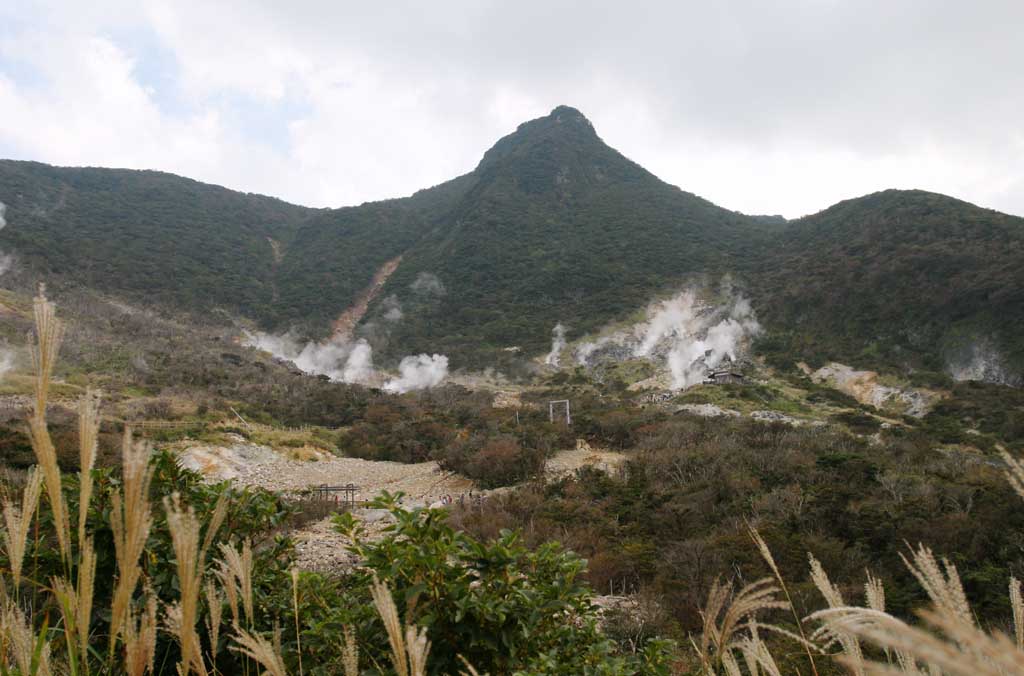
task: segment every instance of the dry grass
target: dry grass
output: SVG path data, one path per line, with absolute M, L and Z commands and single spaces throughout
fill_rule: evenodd
M 1024 654 L 1017 643 L 1000 632 L 987 632 L 976 625 L 955 567 L 946 560 L 939 561 L 927 547 L 919 546 L 904 563 L 930 597 L 932 607 L 919 611 L 924 626 L 912 626 L 886 613 L 881 583 L 870 577 L 866 586 L 868 607 L 845 606 L 834 595 L 829 601 L 829 608 L 811 615 L 810 619 L 822 621 L 822 626 L 813 636 L 827 646 L 838 641 L 844 648 L 843 662 L 853 674 L 943 674 L 955 675 L 982 674 L 1024 674 Z M 866 661 L 859 648 L 861 639 L 883 650 L 885 661 Z M 1024 614 L 1019 595 L 1015 598 L 1015 583 L 1010 583 L 1010 594 L 1017 632 L 1022 632 L 1018 618 Z M 846 649 L 855 643 L 857 649 Z
M 298 660 L 300 676 L 304 673 L 302 661 L 301 631 L 300 626 L 299 587 L 299 572 L 298 568 L 293 566 L 290 570 L 290 576 L 292 584 L 292 592 L 293 614 L 294 619 L 297 645 L 296 650 L 298 656 Z
M 257 633 L 252 575 L 253 555 L 250 543 L 218 546 L 220 560 L 208 567 L 206 559 L 227 514 L 227 503 L 222 500 L 204 525 L 176 494 L 164 502 L 177 568 L 180 597 L 162 608 L 149 588 L 138 589 L 143 574 L 139 563 L 154 520 L 148 496 L 152 477 L 148 450 L 124 435 L 122 485 L 111 497 L 110 525 L 114 538 L 117 572 L 110 612 L 109 650 L 105 663 L 90 644 L 97 556 L 84 519 L 94 491 L 89 472 L 94 463 L 99 396 L 88 391 L 79 406 L 80 511 L 72 531 L 53 444 L 46 425 L 46 408 L 51 376 L 63 332 L 52 305 L 41 292 L 34 305 L 37 332 L 33 347 L 35 405 L 28 422 L 38 465 L 29 472 L 20 500 L 3 499 L 3 542 L 11 569 L 0 577 L 0 666 L 16 668 L 21 675 L 119 673 L 137 676 L 155 672 L 154 659 L 161 614 L 165 629 L 177 638 L 181 648 L 180 675 L 216 673 L 214 654 L 205 654 L 196 627 L 205 624 L 210 645 L 217 649 L 224 603 L 234 622 L 229 648 L 270 676 L 283 676 L 288 672 L 278 630 L 270 637 Z M 1011 578 L 1008 589 L 1014 621 L 1014 636 L 982 629 L 974 618 L 956 567 L 921 545 L 904 557 L 905 565 L 928 595 L 932 605 L 920 611 L 921 625 L 911 625 L 886 613 L 883 583 L 868 574 L 864 606 L 850 605 L 816 559 L 810 558 L 811 578 L 829 607 L 802 619 L 796 612 L 784 579 L 764 539 L 752 528 L 751 538 L 774 575 L 737 590 L 716 580 L 703 611 L 703 632 L 692 642 L 703 674 L 783 676 L 763 632 L 796 642 L 807 654 L 810 672 L 818 673 L 813 656 L 840 647 L 835 659 L 853 674 L 947 674 L 951 676 L 1024 675 L 1024 603 L 1020 581 Z M 58 607 L 61 621 L 46 634 L 38 633 L 19 603 L 18 591 L 25 581 L 23 565 L 31 524 L 44 488 L 54 516 L 54 537 L 64 566 L 64 575 L 38 586 Z M 431 645 L 424 627 L 403 624 L 389 589 L 375 578 L 370 591 L 388 637 L 392 667 L 399 676 L 424 676 Z M 338 664 L 347 676 L 359 674 L 359 654 L 352 628 L 345 628 Z M 1004 454 L 1008 482 L 1024 499 L 1024 463 Z M 761 613 L 793 611 L 798 631 L 790 632 L 758 620 Z M 299 576 L 292 574 L 292 602 L 297 635 L 301 636 Z M 809 637 L 804 622 L 820 625 Z M 477 675 L 467 662 L 465 675 Z
M 14 505 L 7 496 L 3 501 L 3 515 L 6 528 L 3 532 L 3 540 L 7 557 L 10 564 L 13 584 L 16 596 L 20 586 L 23 564 L 32 516 L 35 512 L 42 489 L 42 475 L 36 467 L 29 470 L 28 477 L 22 496 L 20 508 Z
M 0 656 L 6 665 L 16 667 L 21 674 L 35 674 L 39 676 L 48 676 L 52 673 L 50 666 L 50 646 L 45 643 L 37 656 L 35 652 L 37 642 L 32 626 L 22 610 L 13 603 L 7 601 L 0 610 Z
M 240 590 L 242 605 L 247 623 L 252 624 L 254 617 L 254 611 L 252 581 L 252 553 L 250 541 L 245 540 L 240 551 L 227 544 L 220 545 L 222 568 L 222 581 L 229 577 L 231 582 L 225 582 L 225 588 L 233 591 L 228 591 L 229 600 L 238 593 L 233 590 Z M 232 606 L 233 618 L 236 624 L 240 624 L 236 601 Z
M 122 486 L 112 494 L 110 524 L 113 535 L 118 572 L 112 603 L 109 650 L 112 655 L 121 631 L 126 623 L 131 600 L 136 590 L 141 573 L 139 562 L 152 526 L 152 514 L 148 496 L 153 473 L 149 463 L 148 449 L 133 442 L 130 430 L 126 428 L 122 448 Z
M 233 650 L 242 654 L 253 660 L 263 667 L 270 676 L 287 676 L 287 671 L 279 651 L 272 642 L 260 636 L 251 634 L 239 628 L 236 632 L 234 637 L 237 645 L 232 647 Z
M 808 659 L 810 669 L 814 676 L 818 676 L 817 666 L 812 651 L 812 645 L 809 641 L 802 621 L 793 603 L 792 598 L 781 572 L 768 546 L 756 528 L 748 524 L 748 531 L 760 554 L 769 567 L 785 596 L 788 607 L 793 615 L 798 632 L 798 642 L 803 648 Z
M 130 676 L 141 676 L 148 672 L 153 674 L 158 626 L 157 613 L 157 601 L 155 595 L 147 590 L 144 595 L 146 601 L 143 612 L 137 617 L 130 612 L 124 630 L 124 671 Z
M 58 351 L 64 335 L 64 325 L 56 318 L 55 307 L 45 296 L 45 289 L 41 284 L 39 296 L 34 301 L 36 331 L 35 339 L 30 346 L 35 375 L 34 384 L 35 397 L 33 411 L 29 421 L 30 437 L 39 467 L 42 468 L 47 493 L 53 514 L 59 547 L 66 569 L 70 567 L 71 555 L 70 529 L 66 503 L 62 491 L 61 476 L 56 453 L 46 422 L 46 411 L 49 388 Z
M 374 604 L 385 626 L 389 641 L 392 665 L 399 676 L 425 676 L 427 657 L 430 647 L 425 628 L 418 628 L 412 625 L 403 626 L 399 618 L 398 613 L 389 589 L 377 579 L 375 574 L 371 587 L 371 592 Z
M 345 676 L 359 676 L 359 671 L 358 665 L 359 661 L 359 655 L 358 646 L 351 626 L 347 625 L 343 628 L 344 642 L 342 649 L 342 659 Z
M 201 676 L 206 676 L 207 672 L 201 653 L 201 645 L 196 629 L 199 616 L 202 570 L 199 541 L 200 525 L 192 508 L 181 506 L 179 494 L 175 494 L 165 499 L 164 504 L 177 565 L 177 573 L 181 598 L 167 610 L 166 624 L 170 632 L 177 638 L 181 652 L 181 659 L 178 666 L 178 673 L 182 676 L 188 676 L 193 670 Z
M 89 505 L 91 500 L 93 484 L 92 471 L 96 459 L 100 421 L 99 412 L 100 398 L 98 393 L 88 390 L 80 401 L 79 409 L 80 485 L 78 525 L 78 542 L 84 542 L 86 537 L 86 523 Z

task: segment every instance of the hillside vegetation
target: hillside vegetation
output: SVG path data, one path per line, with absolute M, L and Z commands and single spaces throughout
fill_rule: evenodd
M 368 504 L 391 522 L 374 536 L 355 512 L 336 514 L 330 521 L 360 565 L 301 573 L 289 529 L 304 507 L 292 497 L 230 483 L 209 483 L 178 465 L 173 454 L 123 436 L 119 466 L 107 467 L 96 455 L 104 415 L 96 391 L 78 397 L 77 437 L 53 435 L 50 401 L 62 383 L 52 378 L 63 333 L 52 304 L 40 295 L 34 303 L 34 367 L 28 415 L 32 463 L 27 472 L 6 471 L 0 479 L 4 515 L 0 578 L 0 665 L 9 674 L 267 673 L 272 674 L 490 674 L 637 676 L 812 673 L 1019 673 L 1024 647 L 999 630 L 1024 637 L 1020 537 L 1024 521 L 1013 493 L 1024 496 L 1024 465 L 1003 450 L 1000 464 L 969 451 L 935 452 L 925 431 L 891 426 L 869 440 L 843 431 L 746 420 L 711 420 L 587 396 L 571 432 L 628 452 L 625 467 L 610 474 L 593 467 L 546 482 L 542 479 L 470 504 L 407 509 L 386 492 Z M 436 406 L 450 416 L 442 427 L 458 427 L 479 414 L 478 434 L 513 437 L 511 413 L 465 405 L 391 396 L 364 409 L 359 444 L 395 434 L 381 448 L 401 447 L 402 422 Z M 529 402 L 581 391 L 588 383 L 556 383 L 530 394 Z M 526 420 L 521 431 L 568 435 L 570 430 Z M 388 405 L 404 409 L 389 421 Z
M 750 286 L 763 317 L 780 340 L 777 351 L 789 358 L 801 357 L 819 363 L 830 359 L 900 368 L 910 366 L 936 372 L 971 359 L 971 346 L 990 343 L 1018 375 L 1005 380 L 1018 384 L 1024 357 L 1024 220 L 934 193 L 890 190 L 843 202 L 820 213 L 792 222 L 779 233 L 745 276 L 759 282 Z
M 842 202 L 820 213 L 793 221 L 735 213 L 667 184 L 606 145 L 580 111 L 562 106 L 497 141 L 471 173 L 406 198 L 338 209 L 312 210 L 154 172 L 56 168 L 28 162 L 0 161 L 0 200 L 7 204 L 9 226 L 0 232 L 0 248 L 14 252 L 27 273 L 196 312 L 219 307 L 276 332 L 295 328 L 308 337 L 322 338 L 387 260 L 403 259 L 364 319 L 363 330 L 384 362 L 416 351 L 449 354 L 453 368 L 498 366 L 513 374 L 517 358 L 504 349 L 517 346 L 526 358 L 545 352 L 555 323 L 566 324 L 570 341 L 630 315 L 658 296 L 698 279 L 730 279 L 750 297 L 767 330 L 759 349 L 781 366 L 803 359 L 816 365 L 834 359 L 865 367 L 925 372 L 953 371 L 1019 385 L 1024 359 L 1024 220 L 922 191 L 888 191 Z M 402 321 L 380 321 L 400 306 Z M 425 277 L 433 281 L 426 290 L 416 282 Z
M 0 230 L 0 249 L 13 250 L 23 263 L 53 284 L 81 285 L 158 305 L 163 304 L 200 313 L 220 306 L 242 315 L 258 317 L 275 303 L 275 261 L 271 239 L 286 247 L 296 229 L 296 225 L 314 211 L 270 198 L 236 192 L 159 172 L 55 167 L 32 162 L 1 161 L 0 166 L 0 199 L 6 206 L 7 227 Z

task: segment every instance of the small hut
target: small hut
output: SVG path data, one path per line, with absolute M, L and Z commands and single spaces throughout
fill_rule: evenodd
M 731 369 L 713 371 L 708 374 L 705 380 L 705 384 L 728 384 L 733 383 L 737 384 L 746 382 L 746 378 L 741 371 Z

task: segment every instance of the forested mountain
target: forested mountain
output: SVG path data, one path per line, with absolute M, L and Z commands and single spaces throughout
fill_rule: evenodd
M 549 116 L 524 124 L 489 150 L 473 174 L 473 184 L 445 218 L 444 226 L 432 230 L 407 256 L 385 289 L 407 306 L 406 318 L 394 330 L 394 340 L 404 346 L 479 357 L 501 347 L 516 346 L 533 355 L 550 345 L 550 330 L 560 320 L 570 327 L 570 336 L 583 334 L 643 307 L 657 293 L 678 284 L 690 275 L 729 270 L 748 239 L 774 226 L 721 208 L 663 182 L 603 143 L 585 117 L 573 108 L 560 107 Z M 409 293 L 409 285 L 422 273 L 437 275 L 449 292 L 438 299 Z
M 5 203 L 7 227 L 0 231 L 0 250 L 14 251 L 23 263 L 52 281 L 63 280 L 157 304 L 163 303 L 200 311 L 220 306 L 241 314 L 258 316 L 273 301 L 274 241 L 285 247 L 299 223 L 315 211 L 266 197 L 241 193 L 160 172 L 80 168 L 59 168 L 33 162 L 0 161 L 0 202 Z
M 817 214 L 788 223 L 746 272 L 763 315 L 779 341 L 776 346 L 791 358 L 798 355 L 816 362 L 834 358 L 879 366 L 922 368 L 935 371 L 968 366 L 971 360 L 988 360 L 989 378 L 999 370 L 1010 371 L 995 379 L 1018 384 L 1024 361 L 1024 220 L 935 193 L 889 190 L 842 202 Z
M 346 208 L 313 210 L 156 172 L 56 168 L 35 163 L 0 161 L 0 201 L 6 203 L 9 226 L 0 232 L 0 249 L 15 254 L 22 267 L 55 279 L 200 312 L 219 307 L 276 332 L 295 327 L 310 337 L 323 337 L 385 262 L 403 257 L 364 320 L 383 327 L 382 316 L 399 306 L 402 318 L 376 333 L 381 359 L 421 351 L 448 353 L 455 367 L 486 367 L 506 347 L 519 346 L 528 358 L 545 350 L 556 322 L 568 325 L 571 339 L 628 316 L 656 297 L 702 275 L 715 281 L 728 274 L 752 297 L 767 334 L 760 347 L 783 361 L 842 359 L 866 366 L 939 370 L 970 360 L 979 345 L 1001 359 L 1006 371 L 1020 374 L 1024 358 L 1024 220 L 939 195 L 915 191 L 889 191 L 851 200 L 796 221 L 735 213 L 665 183 L 606 145 L 580 111 L 564 106 L 521 126 L 493 146 L 471 173 L 405 198 Z

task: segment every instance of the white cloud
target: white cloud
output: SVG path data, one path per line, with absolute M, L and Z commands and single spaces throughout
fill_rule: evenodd
M 455 0 L 439 3 L 217 2 L 151 0 L 80 3 L 38 0 L 0 9 L 0 150 L 16 157 L 56 163 L 157 168 L 315 206 L 334 206 L 411 193 L 471 169 L 487 147 L 517 124 L 563 103 L 581 108 L 607 142 L 670 182 L 733 209 L 799 216 L 843 199 L 886 187 L 916 187 L 935 190 L 1011 212 L 1024 214 L 1024 89 L 1018 85 L 1024 47 L 1016 29 L 1024 22 L 1024 2 L 999 0 L 971 3 L 814 1 L 705 3 L 649 2 L 598 8 L 582 2 L 471 3 Z M 163 80 L 148 76 L 155 61 L 169 75 Z

